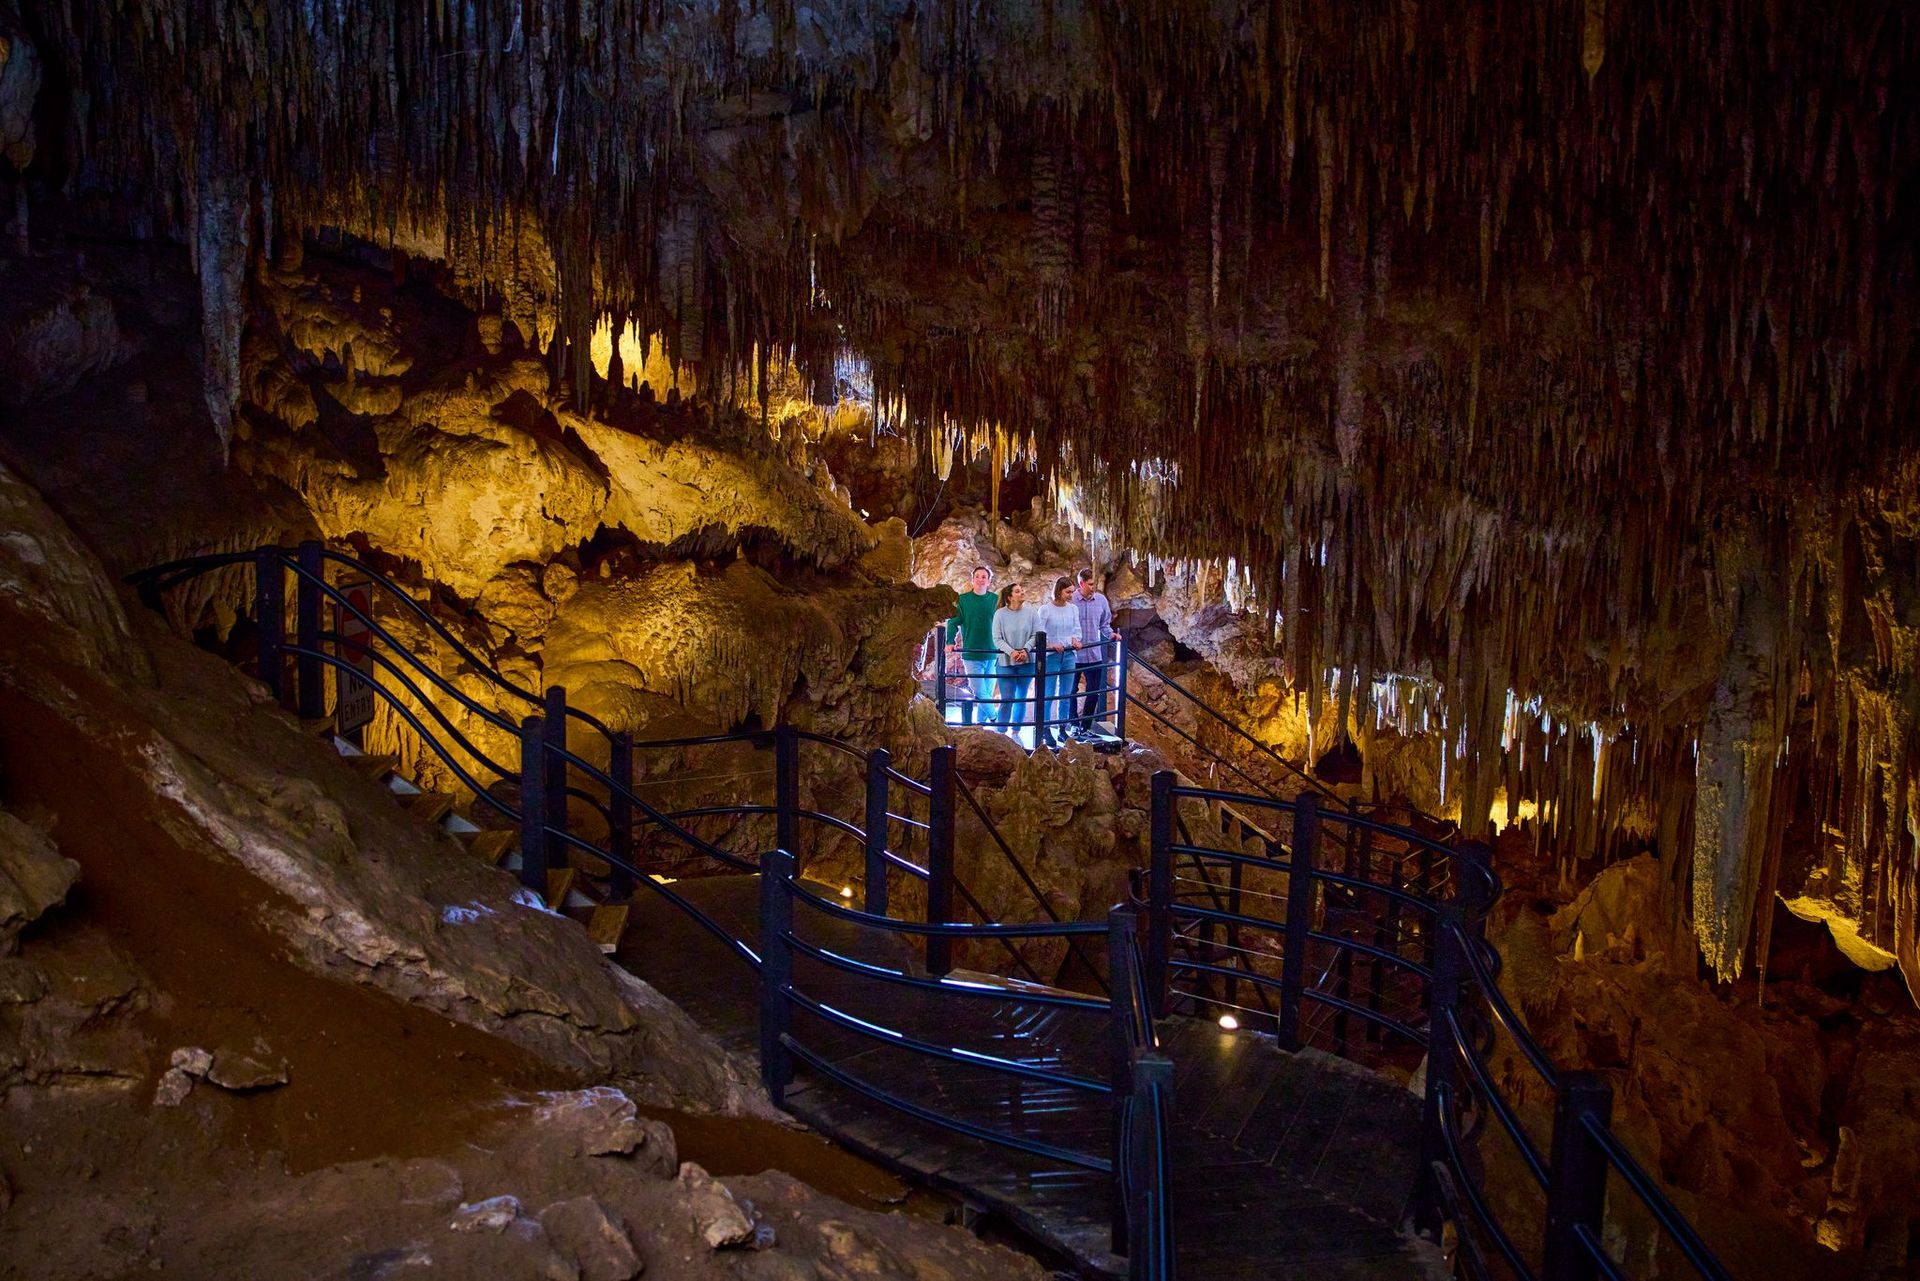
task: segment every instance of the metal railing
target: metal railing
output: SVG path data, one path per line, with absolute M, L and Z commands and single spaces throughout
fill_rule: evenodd
M 536 813 L 522 841 L 521 876 L 527 887 L 544 894 L 550 870 L 566 866 L 578 835 L 568 831 L 569 800 L 597 813 L 607 829 L 608 897 L 624 901 L 645 877 L 635 841 L 646 830 L 662 835 L 679 857 L 669 870 L 681 875 L 702 864 L 733 872 L 757 871 L 758 861 L 698 836 L 686 824 L 709 818 L 774 818 L 773 846 L 799 853 L 802 827 L 845 835 L 863 848 L 868 909 L 885 916 L 890 872 L 899 871 L 927 884 L 928 920 L 953 921 L 962 902 L 984 922 L 993 918 L 955 868 L 954 820 L 960 801 L 951 747 L 934 750 L 930 782 L 921 783 L 891 768 L 891 755 L 793 727 L 639 741 L 571 704 L 557 685 L 537 694 L 504 677 L 402 586 L 365 563 L 309 539 L 293 551 L 278 547 L 181 559 L 138 572 L 128 580 L 150 604 L 189 579 L 238 565 L 254 570 L 254 672 L 280 701 L 309 721 L 325 717 L 328 673 L 368 685 L 477 801 L 502 818 L 520 825 L 525 807 Z M 773 750 L 773 796 L 669 811 L 651 804 L 635 790 L 635 753 L 730 745 Z M 328 565 L 339 566 L 421 625 L 507 706 L 532 705 L 539 714 L 518 719 L 468 694 L 328 580 Z M 810 749 L 839 756 L 867 780 L 866 813 L 851 818 L 800 805 L 801 753 Z M 895 784 L 929 802 L 927 865 L 922 867 L 889 848 L 887 822 L 876 822 Z M 363 649 L 377 680 L 326 651 L 343 638 L 321 624 L 327 606 L 365 630 Z M 510 764 L 492 755 L 455 724 L 443 702 L 517 743 L 517 760 Z M 567 748 L 566 728 L 572 723 L 606 742 L 605 769 Z M 1041 913 L 1058 918 L 1025 868 L 1016 865 L 1016 880 L 1030 891 Z M 943 973 L 950 965 L 950 941 L 929 940 L 929 964 Z M 1019 863 L 978 802 L 973 807 L 992 844 Z M 1016 949 L 1002 941 L 1016 969 L 1037 982 L 1041 977 Z M 287 626 L 288 596 L 294 601 L 292 637 Z M 389 684 L 405 692 L 414 707 L 396 697 Z M 502 791 L 519 795 L 517 805 L 502 801 Z
M 1077 650 L 1051 651 L 1045 632 L 1036 633 L 1031 670 L 1011 669 L 994 653 L 990 671 L 976 675 L 946 675 L 947 656 L 953 652 L 944 622 L 932 632 L 936 675 L 933 692 L 944 720 L 950 706 L 1005 710 L 1009 724 L 981 718 L 973 723 L 1007 732 L 1032 727 L 1037 745 L 1066 723 L 1093 729 L 1111 720 L 1114 736 L 1125 742 L 1133 729 L 1149 727 L 1198 757 L 1210 775 L 1224 774 L 1253 795 L 1280 801 L 1284 795 L 1246 767 L 1258 761 L 1299 791 L 1316 793 L 1328 808 L 1390 820 L 1396 833 L 1404 827 L 1429 836 L 1457 834 L 1455 825 L 1400 803 L 1347 799 L 1301 765 L 1286 758 L 1163 669 L 1135 652 L 1125 639 L 1108 640 Z M 1448 890 L 1428 855 L 1431 845 L 1371 840 L 1372 829 L 1350 836 L 1345 828 L 1328 835 L 1342 846 L 1341 856 L 1350 869 L 1380 869 L 1431 896 Z M 1060 694 L 1045 698 L 1048 673 L 1060 673 L 1062 664 L 1076 676 L 1085 675 L 1090 685 L 1077 693 L 1067 715 L 1059 714 Z M 1190 731 L 1143 694 L 1149 688 L 1162 688 L 1191 710 L 1199 723 Z M 1211 725 L 1243 748 L 1244 763 L 1199 736 L 1199 725 Z M 995 684 L 995 696 L 950 698 L 947 680 Z M 1092 663 L 1079 661 L 1090 648 L 1101 656 Z M 1083 716 L 1089 698 L 1098 700 L 1093 713 Z M 1247 815 L 1231 814 L 1250 830 Z M 1389 921 L 1385 928 L 1391 933 L 1400 923 Z
M 1437 1235 L 1444 1221 L 1457 1227 L 1460 1268 L 1470 1277 L 1516 1277 L 1526 1281 L 1589 1281 L 1633 1275 L 1604 1245 L 1609 1173 L 1618 1174 L 1627 1199 L 1640 1205 L 1685 1262 L 1705 1281 L 1729 1281 L 1722 1263 L 1610 1128 L 1612 1088 L 1595 1073 L 1562 1070 L 1543 1052 L 1499 988 L 1497 957 L 1484 939 L 1484 923 L 1501 892 L 1484 845 L 1468 841 L 1449 846 L 1370 817 L 1327 807 L 1310 791 L 1290 801 L 1183 785 L 1171 770 L 1153 776 L 1145 971 L 1156 1014 L 1183 1002 L 1199 1007 L 1226 1005 L 1213 991 L 1175 986 L 1182 973 L 1254 984 L 1274 995 L 1270 1028 L 1285 1050 L 1308 1045 L 1306 1010 L 1314 1004 L 1367 1024 L 1425 1054 L 1426 1068 L 1416 1225 Z M 1445 898 L 1329 867 L 1324 830 L 1339 826 L 1420 846 L 1435 864 L 1446 863 L 1453 894 Z M 1291 841 L 1259 856 L 1176 838 L 1181 802 L 1263 808 L 1290 823 Z M 1280 940 L 1279 966 L 1229 968 L 1171 954 L 1181 921 L 1217 922 Z M 1496 1208 L 1477 1148 L 1489 1116 L 1518 1154 L 1522 1183 L 1536 1192 L 1542 1230 L 1529 1234 Z M 1279 891 L 1261 895 L 1278 906 L 1273 917 L 1248 907 L 1227 911 L 1179 893 L 1176 868 L 1182 859 L 1245 869 Z M 1488 1058 L 1496 1044 L 1508 1044 L 1554 1097 L 1551 1140 L 1544 1153 L 1529 1133 Z M 1420 927 L 1382 943 L 1379 935 L 1327 929 L 1328 901 L 1334 898 L 1374 901 Z M 1351 971 L 1324 961 L 1329 952 L 1390 970 L 1405 996 L 1395 1011 L 1354 998 L 1339 978 Z M 1344 1055 L 1350 1050 L 1343 1032 L 1332 1049 Z
M 1500 892 L 1483 846 L 1443 840 L 1329 800 L 1315 787 L 1294 798 L 1187 786 L 1168 770 L 1153 776 L 1147 892 L 1139 919 L 1125 906 L 1098 922 L 1060 921 L 1018 859 L 1012 863 L 1049 920 L 1027 924 L 993 921 L 954 871 L 954 823 L 962 800 L 986 816 L 955 775 L 953 748 L 936 748 L 926 783 L 893 769 L 890 757 L 791 727 L 639 743 L 571 707 L 558 687 L 537 696 L 502 678 L 400 587 L 353 560 L 306 543 L 295 556 L 277 548 L 176 562 L 134 577 L 148 599 L 189 578 L 251 561 L 255 571 L 256 673 L 281 700 L 317 720 L 326 707 L 325 672 L 364 683 L 477 800 L 520 830 L 522 882 L 545 894 L 550 871 L 577 853 L 607 866 L 609 889 L 645 886 L 709 931 L 757 972 L 763 1080 L 779 1102 L 800 1066 L 897 1114 L 1049 1162 L 1112 1176 L 1114 1241 L 1137 1279 L 1173 1276 L 1171 1074 L 1155 1025 L 1174 1005 L 1219 1006 L 1242 983 L 1262 993 L 1261 1007 L 1232 1006 L 1268 1024 L 1283 1048 L 1297 1049 L 1332 1030 L 1335 1052 L 1348 1052 L 1347 1019 L 1426 1055 L 1417 1224 L 1434 1233 L 1448 1221 L 1458 1229 L 1460 1267 L 1470 1276 L 1575 1281 L 1631 1275 L 1605 1248 L 1604 1218 L 1611 1175 L 1701 1278 L 1726 1281 L 1725 1268 L 1610 1128 L 1611 1089 L 1596 1075 L 1558 1070 L 1502 995 L 1482 924 Z M 1077 1011 L 1107 1020 L 1112 1059 L 1104 1078 L 949 1044 L 826 1001 L 795 977 L 794 959 L 927 999 L 988 1000 Z M 864 1078 L 795 1031 L 795 1014 L 836 1034 L 879 1040 L 897 1052 L 1106 1099 L 1113 1121 L 1104 1150 L 1083 1150 L 994 1129 Z M 773 798 L 669 812 L 634 791 L 633 751 L 734 744 L 773 749 Z M 997 942 L 1020 963 L 1019 940 L 1059 940 L 1070 950 L 1105 936 L 1106 996 L 987 984 L 950 977 L 954 942 Z M 693 857 L 760 876 L 759 948 L 731 933 L 644 867 L 631 842 L 642 827 Z M 466 693 L 326 579 L 328 560 L 350 566 L 399 600 L 488 684 L 539 710 L 517 721 Z M 867 887 L 861 908 L 819 896 L 801 883 L 796 853 L 803 824 L 860 842 Z M 1543 1228 L 1528 1233 L 1495 1206 L 1477 1147 L 1490 1116 L 1518 1151 L 1522 1182 L 1538 1190 Z M 857 761 L 865 783 L 861 823 L 801 804 L 800 757 L 807 746 Z M 793 926 L 795 912 L 925 944 L 924 973 L 881 965 L 821 945 Z M 1487 1057 L 1503 1041 L 1534 1071 L 1554 1096 L 1552 1136 L 1541 1152 Z M 774 844 L 753 858 L 721 848 L 684 825 L 706 815 L 774 819 Z M 384 647 L 371 674 L 327 650 L 342 639 L 319 623 L 326 602 Z M 898 871 L 926 884 L 925 920 L 888 915 L 888 878 Z M 499 762 L 456 723 L 441 702 L 517 742 L 517 765 Z M 573 721 L 609 737 L 607 769 L 568 749 L 564 730 Z M 924 868 L 892 850 L 886 835 L 901 822 L 927 840 Z M 571 828 L 567 801 L 583 801 L 609 828 L 604 844 Z M 1240 847 L 1211 844 L 1179 811 L 1195 805 Z M 1244 946 L 1249 935 L 1279 940 L 1277 954 Z M 293 589 L 296 636 L 285 635 L 287 588 Z M 1375 974 L 1363 994 L 1352 990 L 1355 965 Z M 981 921 L 956 920 L 955 897 L 968 901 Z M 925 802 L 924 824 L 894 811 Z
M 1138 936 L 1139 914 L 1130 906 L 1114 909 L 1109 918 L 1109 965 L 1113 995 L 1112 1036 L 1117 1203 L 1116 1239 L 1129 1259 L 1130 1281 L 1173 1274 L 1175 1251 L 1170 1189 L 1172 1185 L 1170 1123 L 1174 1068 L 1162 1045 Z
M 711 933 L 755 971 L 761 1006 L 762 1081 L 780 1104 L 798 1063 L 873 1103 L 949 1131 L 1055 1163 L 1113 1177 L 1115 1251 L 1131 1240 L 1149 1244 L 1131 1269 L 1138 1278 L 1171 1279 L 1171 1170 L 1166 1141 L 1170 1077 L 1141 1076 L 1131 1059 L 1124 1077 L 1085 1076 L 918 1036 L 825 1002 L 794 981 L 794 957 L 928 999 L 988 1000 L 1085 1012 L 1116 1028 L 1109 1040 L 1137 1042 L 1141 1005 L 1137 983 L 1115 996 L 1084 996 L 1055 989 L 1004 988 L 948 976 L 954 942 L 996 941 L 1022 966 L 1018 940 L 1058 939 L 1075 952 L 1085 940 L 1113 935 L 1113 921 L 1062 921 L 956 774 L 953 747 L 936 748 L 925 784 L 897 771 L 884 749 L 871 752 L 796 727 L 638 742 L 570 706 L 559 686 L 537 696 L 500 676 L 399 586 L 365 565 L 308 543 L 293 555 L 280 548 L 172 562 L 131 578 L 148 600 L 193 577 L 250 561 L 256 574 L 254 672 L 282 703 L 309 720 L 325 719 L 326 677 L 363 683 L 476 800 L 519 830 L 520 880 L 536 893 L 547 894 L 550 873 L 577 855 L 605 864 L 610 888 L 629 894 L 642 884 Z M 794 1032 L 795 1010 L 820 1024 L 923 1057 L 1100 1097 L 1125 1095 L 1137 1117 L 1102 1151 L 1081 1150 L 971 1122 L 861 1077 Z M 730 744 L 773 747 L 773 800 L 663 811 L 633 791 L 633 751 Z M 760 876 L 759 947 L 732 933 L 634 859 L 631 841 L 640 826 L 656 830 L 694 856 Z M 490 686 L 540 710 L 516 721 L 463 691 L 327 579 L 326 562 L 343 563 L 406 606 Z M 1035 925 L 994 922 L 954 869 L 954 821 L 963 795 L 1049 918 Z M 858 840 L 867 870 L 866 911 L 821 897 L 801 884 L 794 852 L 802 821 Z M 925 940 L 925 974 L 889 968 L 811 944 L 793 928 L 794 907 L 874 931 Z M 858 762 L 866 782 L 864 825 L 801 804 L 800 752 L 811 745 Z M 699 837 L 683 823 L 708 815 L 775 819 L 775 845 L 751 861 Z M 928 863 L 923 868 L 886 847 L 895 787 L 928 803 Z M 329 651 L 344 638 L 320 624 L 328 603 L 368 633 L 373 673 Z M 899 870 L 927 885 L 925 921 L 902 921 L 886 915 L 888 877 Z M 441 702 L 518 742 L 518 768 L 496 759 L 457 724 Z M 608 769 L 567 748 L 565 727 L 571 720 L 608 736 Z M 603 844 L 569 825 L 568 801 L 581 802 L 608 826 Z M 956 894 L 983 918 L 977 924 L 955 920 Z M 296 635 L 288 638 L 284 605 L 292 588 Z M 1130 941 L 1134 919 L 1116 911 Z M 1123 1174 L 1132 1194 L 1118 1194 Z

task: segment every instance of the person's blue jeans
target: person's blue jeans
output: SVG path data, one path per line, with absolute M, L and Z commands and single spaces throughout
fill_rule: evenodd
M 1047 716 L 1049 733 L 1058 736 L 1074 718 L 1073 695 L 1077 669 L 1071 654 L 1061 655 L 1050 654 L 1046 684 Z
M 1107 693 L 1102 687 L 1115 681 L 1117 670 L 1098 658 L 1075 665 L 1075 684 L 1080 693 L 1080 705 L 1075 719 L 1082 728 L 1089 731 L 1105 716 Z
M 998 725 L 1004 730 L 1015 725 L 1034 723 L 1029 696 L 1031 692 L 1036 669 L 1034 661 L 1012 664 L 1003 661 L 997 668 L 998 697 L 1002 700 L 998 709 Z
M 969 675 L 969 683 L 974 700 L 962 705 L 963 723 L 973 724 L 975 702 L 991 698 L 994 685 L 992 676 L 995 666 L 993 659 L 963 659 L 963 667 Z M 987 705 L 982 707 L 981 724 L 991 724 L 995 720 L 993 706 Z

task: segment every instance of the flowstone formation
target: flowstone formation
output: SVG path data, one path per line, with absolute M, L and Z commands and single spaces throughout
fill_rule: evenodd
M 418 264 L 423 280 L 403 285 L 363 264 L 371 248 L 351 243 L 335 254 L 307 254 L 263 273 L 257 289 L 265 319 L 249 334 L 234 468 L 295 493 L 321 535 L 377 553 L 501 670 L 530 690 L 563 685 L 576 705 L 638 737 L 793 720 L 860 741 L 883 742 L 902 732 L 910 652 L 943 603 L 907 585 L 893 566 L 898 531 L 871 527 L 792 467 L 756 423 L 717 407 L 681 403 L 667 370 L 659 399 L 643 379 L 588 417 L 551 393 L 548 369 L 507 316 L 463 308 L 433 263 Z M 443 640 L 400 611 L 381 619 L 482 702 L 494 698 Z M 453 782 L 388 708 L 379 709 L 374 741 L 435 783 Z M 511 738 L 442 698 L 435 699 L 495 761 L 516 759 Z

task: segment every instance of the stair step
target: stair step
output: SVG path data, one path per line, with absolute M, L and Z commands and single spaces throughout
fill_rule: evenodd
M 403 800 L 410 812 L 425 822 L 437 824 L 451 812 L 456 798 L 450 794 L 437 792 L 422 792 Z
M 546 899 L 549 906 L 557 910 L 564 905 L 568 895 L 572 890 L 577 874 L 572 867 L 549 870 L 548 874 Z
M 302 732 L 309 733 L 318 736 L 331 736 L 335 726 L 336 720 L 332 714 L 317 718 L 302 718 L 299 722 Z
M 481 831 L 468 842 L 468 851 L 487 865 L 500 866 L 510 851 L 517 848 L 518 834 L 508 830 Z
M 591 938 L 603 953 L 611 954 L 617 951 L 623 936 L 630 907 L 625 903 L 598 906 L 594 908 L 588 924 L 588 931 Z
M 360 754 L 343 758 L 356 770 L 378 781 L 397 766 L 397 758 L 391 755 Z

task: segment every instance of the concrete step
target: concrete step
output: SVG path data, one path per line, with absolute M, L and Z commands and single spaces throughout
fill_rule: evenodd
M 403 802 L 414 816 L 427 823 L 438 824 L 452 812 L 456 798 L 449 793 L 429 792 L 417 792 L 411 796 L 403 798 Z
M 489 866 L 502 866 L 510 852 L 518 851 L 518 834 L 510 830 L 477 831 L 467 842 L 468 851 Z
M 590 937 L 603 953 L 611 955 L 617 951 L 624 934 L 631 905 L 624 903 L 595 906 L 587 925 Z
M 377 781 L 384 779 L 386 775 L 392 772 L 398 763 L 396 757 L 390 755 L 362 753 L 345 757 L 346 761 L 357 771 Z

